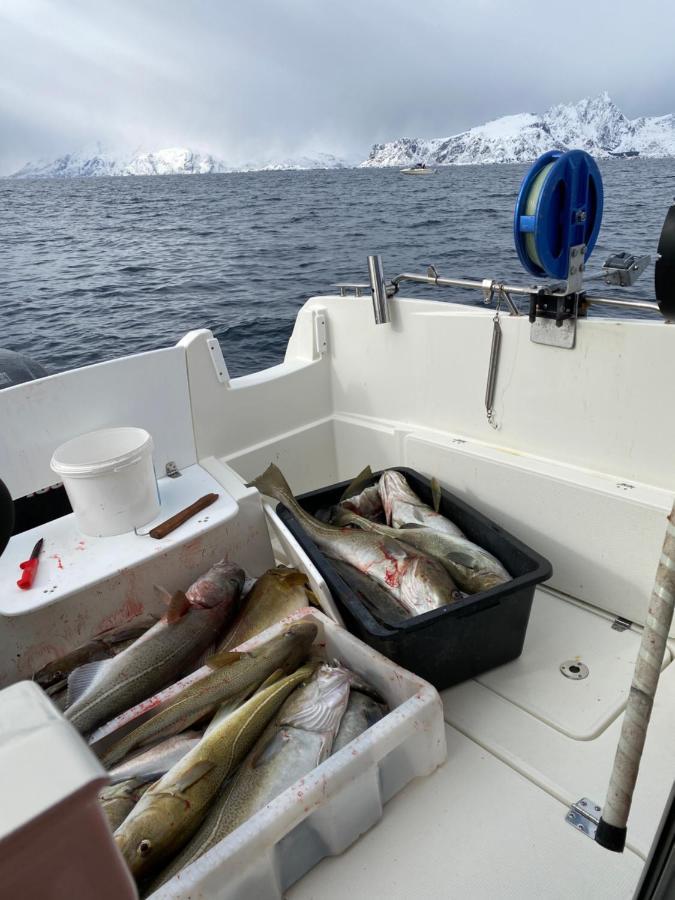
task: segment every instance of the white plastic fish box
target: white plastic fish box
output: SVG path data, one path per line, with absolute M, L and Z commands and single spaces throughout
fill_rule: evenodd
M 154 900 L 278 900 L 289 887 L 326 856 L 340 854 L 383 816 L 383 805 L 414 778 L 432 773 L 446 759 L 446 744 L 441 700 L 435 689 L 415 675 L 405 671 L 358 640 L 319 611 L 302 609 L 242 646 L 249 649 L 280 632 L 291 621 L 311 621 L 319 627 L 316 642 L 327 661 L 338 660 L 376 688 L 390 706 L 390 713 L 275 799 L 217 845 L 151 895 Z

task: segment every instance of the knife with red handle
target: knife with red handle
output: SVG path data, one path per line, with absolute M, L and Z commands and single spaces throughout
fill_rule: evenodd
M 19 567 L 22 571 L 21 577 L 17 582 L 17 586 L 22 589 L 29 589 L 33 584 L 37 571 L 39 563 L 39 557 L 43 544 L 42 537 L 35 545 L 28 560 L 21 562 Z

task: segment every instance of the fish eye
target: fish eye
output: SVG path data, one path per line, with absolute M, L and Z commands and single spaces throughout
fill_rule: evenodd
M 150 853 L 152 849 L 152 844 L 150 840 L 145 839 L 140 842 L 138 846 L 137 851 L 141 857 L 147 857 Z

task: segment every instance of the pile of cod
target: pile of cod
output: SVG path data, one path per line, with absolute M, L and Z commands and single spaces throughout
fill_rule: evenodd
M 221 560 L 187 589 L 168 598 L 168 612 L 158 621 L 142 620 L 107 632 L 36 673 L 34 678 L 62 708 L 66 717 L 84 735 L 109 772 L 111 784 L 99 797 L 118 845 L 144 896 L 148 896 L 286 789 L 385 715 L 388 708 L 371 688 L 343 666 L 324 662 L 315 654 L 316 625 L 303 619 L 285 625 L 277 636 L 245 652 L 235 649 L 277 621 L 316 602 L 303 573 L 280 565 L 261 576 L 244 596 L 245 574 L 237 565 Z
M 435 478 L 430 482 L 434 508 L 422 502 L 401 473 L 393 469 L 385 470 L 377 480 L 368 466 L 348 487 L 337 505 L 311 515 L 298 503 L 281 471 L 274 464 L 250 483 L 261 492 L 276 499 L 286 506 L 306 532 L 376 617 L 386 624 L 393 625 L 419 614 L 442 607 L 466 596 L 484 591 L 509 581 L 511 577 L 500 561 L 485 549 L 469 540 L 456 525 L 440 513 L 441 490 Z

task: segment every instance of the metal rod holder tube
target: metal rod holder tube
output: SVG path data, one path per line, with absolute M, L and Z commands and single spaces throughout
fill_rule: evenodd
M 596 297 L 592 295 L 587 295 L 586 299 L 589 303 L 594 304 L 619 307 L 642 310 L 656 313 L 661 315 L 658 305 L 649 301 L 643 300 L 621 300 L 610 298 Z
M 407 281 L 417 283 L 441 286 L 484 290 L 484 282 L 464 279 L 458 279 L 441 277 L 427 276 L 404 272 L 394 278 L 391 283 L 397 288 L 401 282 Z M 585 300 L 593 304 L 640 310 L 652 312 L 661 315 L 658 304 L 645 300 L 623 300 L 605 297 L 596 297 L 587 293 Z M 538 292 L 539 288 L 535 286 L 524 286 L 503 284 L 502 288 L 506 293 L 527 296 Z M 551 290 L 552 295 L 557 295 L 557 291 Z
M 376 324 L 385 324 L 390 321 L 386 286 L 384 276 L 381 256 L 377 255 L 368 256 L 368 265 L 373 305 L 374 316 Z

